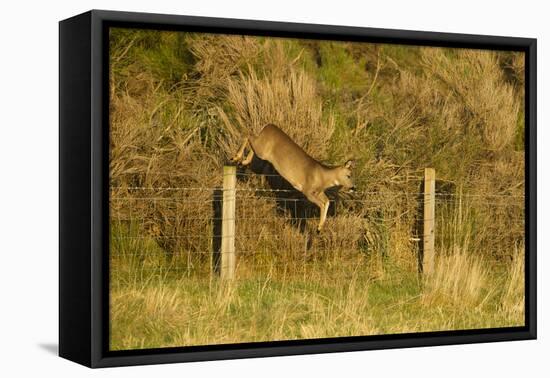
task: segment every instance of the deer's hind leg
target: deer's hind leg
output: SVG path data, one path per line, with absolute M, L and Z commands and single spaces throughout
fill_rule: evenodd
M 251 163 L 252 159 L 254 155 L 254 150 L 251 148 L 250 148 L 246 158 L 240 163 L 244 166 L 245 166 Z
M 242 161 L 244 152 L 248 144 L 249 148 L 250 146 L 249 137 L 245 138 L 241 146 L 238 151 L 235 155 L 231 160 L 231 162 L 236 163 L 238 163 Z

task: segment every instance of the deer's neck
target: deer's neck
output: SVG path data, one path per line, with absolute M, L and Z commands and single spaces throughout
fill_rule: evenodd
M 338 167 L 328 167 L 321 165 L 323 181 L 323 187 L 326 189 L 336 186 L 341 185 L 339 184 L 337 171 Z

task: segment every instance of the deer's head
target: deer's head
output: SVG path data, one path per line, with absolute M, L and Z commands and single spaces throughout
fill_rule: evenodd
M 355 186 L 352 177 L 352 170 L 355 164 L 353 160 L 348 160 L 345 164 L 336 168 L 336 175 L 335 182 L 336 186 L 340 186 L 344 191 L 351 193 L 355 191 Z

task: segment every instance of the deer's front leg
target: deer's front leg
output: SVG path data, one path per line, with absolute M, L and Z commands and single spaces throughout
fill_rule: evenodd
M 248 138 L 245 138 L 241 146 L 236 154 L 231 160 L 231 162 L 235 163 L 239 163 L 242 159 L 243 157 L 244 151 L 249 142 Z
M 310 201 L 319 207 L 320 211 L 320 221 L 316 232 L 320 232 L 324 223 L 324 219 L 326 218 L 326 212 L 328 209 L 328 205 L 324 205 L 326 204 L 319 198 L 319 194 L 313 192 L 311 193 L 304 193 L 304 194 L 308 199 Z
M 322 204 L 320 220 L 318 228 L 318 232 L 320 232 L 326 220 L 327 215 L 330 203 L 329 199 L 324 192 L 320 192 L 318 196 L 319 199 Z

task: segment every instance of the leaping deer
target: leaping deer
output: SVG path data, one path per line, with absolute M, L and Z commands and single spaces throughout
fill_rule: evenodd
M 310 156 L 285 133 L 279 128 L 272 124 L 266 124 L 257 135 L 252 135 L 247 137 L 231 161 L 245 166 L 251 163 L 254 153 L 260 158 L 271 163 L 278 173 L 296 189 L 304 194 L 306 198 L 320 208 L 320 221 L 317 229 L 319 233 L 325 222 L 330 202 L 324 191 L 332 187 L 338 187 L 352 193 L 355 188 L 351 176 L 351 171 L 353 164 L 352 160 L 347 161 L 344 165 L 335 167 L 327 167 Z M 243 156 L 247 145 L 250 149 L 244 161 Z

